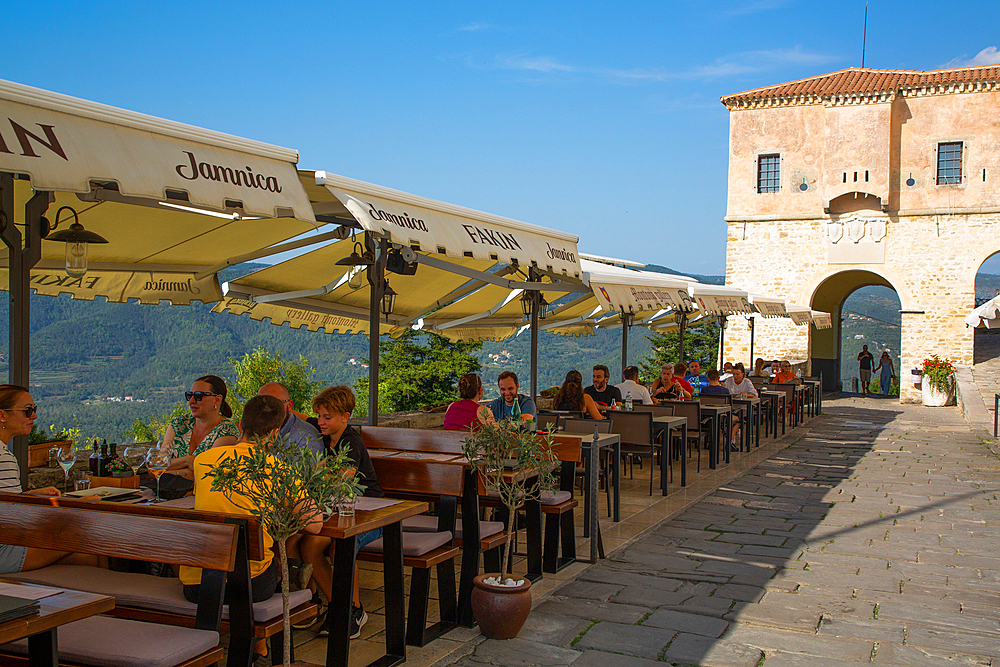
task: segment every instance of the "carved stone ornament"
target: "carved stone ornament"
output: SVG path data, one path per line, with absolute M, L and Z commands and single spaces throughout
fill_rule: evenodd
M 855 218 L 846 222 L 847 230 L 847 236 L 852 242 L 856 244 L 863 238 L 865 231 L 865 220 Z
M 886 235 L 886 221 L 879 219 L 869 220 L 869 234 L 872 240 L 877 243 L 881 241 Z
M 831 243 L 836 244 L 843 236 L 843 224 L 840 222 L 830 222 L 827 226 L 827 236 Z

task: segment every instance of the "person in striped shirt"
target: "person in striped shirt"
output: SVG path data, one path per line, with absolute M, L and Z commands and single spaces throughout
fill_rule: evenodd
M 37 416 L 36 406 L 26 388 L 18 385 L 5 384 L 0 386 L 0 492 L 21 493 L 20 468 L 8 445 L 14 437 L 29 434 Z M 55 563 L 83 565 L 99 565 L 98 556 L 12 545 L 0 544 L 0 574 L 4 574 L 38 569 Z M 59 496 L 60 492 L 55 487 L 45 487 L 25 492 L 34 495 Z

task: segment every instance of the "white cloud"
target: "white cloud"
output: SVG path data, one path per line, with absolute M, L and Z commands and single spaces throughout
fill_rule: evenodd
M 956 58 L 944 65 L 943 68 L 950 68 L 984 66 L 1000 64 L 1000 53 L 997 46 L 990 46 L 983 49 L 969 60 L 965 55 Z
M 739 2 L 737 7 L 725 12 L 729 15 L 734 16 L 744 15 L 781 8 L 789 3 L 789 0 L 744 0 L 743 2 Z
M 711 63 L 684 69 L 650 68 L 620 69 L 601 67 L 585 67 L 564 63 L 551 56 L 507 55 L 497 57 L 496 61 L 501 68 L 553 75 L 564 75 L 571 74 L 601 78 L 622 83 L 651 81 L 720 79 L 731 76 L 775 70 L 790 66 L 819 65 L 836 61 L 838 57 L 826 54 L 804 52 L 799 46 L 792 49 L 781 49 L 742 52 L 721 57 Z
M 493 29 L 497 27 L 490 24 L 477 22 L 472 22 L 458 28 L 459 31 L 474 32 Z

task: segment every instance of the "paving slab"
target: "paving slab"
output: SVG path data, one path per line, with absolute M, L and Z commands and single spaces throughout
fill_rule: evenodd
M 626 625 L 608 622 L 601 622 L 592 626 L 573 647 L 580 649 L 597 649 L 652 659 L 658 658 L 677 633 L 673 630 L 637 625 Z

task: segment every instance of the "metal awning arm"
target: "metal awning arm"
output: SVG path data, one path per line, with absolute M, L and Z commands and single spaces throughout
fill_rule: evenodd
M 442 330 L 459 326 L 491 316 L 513 300 L 521 293 L 518 289 L 510 293 L 506 298 L 502 300 L 486 311 L 476 314 L 434 326 L 433 328 L 437 330 Z
M 230 266 L 288 251 L 331 240 L 342 240 L 350 236 L 351 230 L 346 227 L 339 227 L 331 231 L 318 235 L 260 249 L 229 258 L 196 274 L 194 279 L 199 280 L 216 273 Z
M 368 320 L 368 309 L 340 304 L 334 304 L 320 300 L 302 297 L 263 301 L 265 297 L 275 295 L 265 294 L 255 288 L 239 285 L 224 287 L 223 291 L 226 298 L 234 298 L 254 302 L 289 307 L 300 308 L 312 311 L 363 320 Z
M 485 282 L 478 280 L 470 280 L 413 316 L 401 322 L 401 325 L 410 325 L 432 313 L 476 292 L 486 286 Z M 508 265 L 501 268 L 495 275 L 499 277 L 512 273 L 516 271 L 516 267 Z
M 590 288 L 582 284 L 558 283 L 524 282 L 508 280 L 474 269 L 462 266 L 440 258 L 418 253 L 407 247 L 402 247 L 401 251 L 405 260 L 409 262 L 415 261 L 442 270 L 454 273 L 509 289 L 523 289 L 541 291 L 541 290 L 572 293 L 590 293 Z

